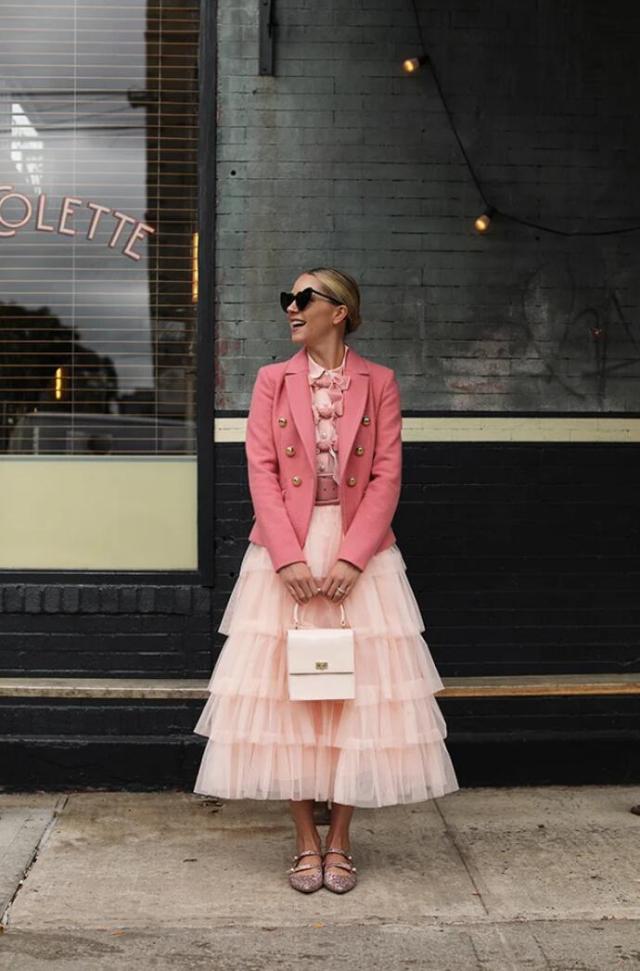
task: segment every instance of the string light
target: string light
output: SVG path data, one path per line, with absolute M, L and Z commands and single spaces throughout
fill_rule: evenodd
M 480 233 L 485 233 L 489 231 L 491 224 L 491 220 L 496 211 L 494 207 L 488 206 L 488 210 L 474 220 L 474 228 Z
M 639 224 L 610 230 L 568 231 L 530 221 L 499 209 L 488 202 L 483 189 L 458 133 L 432 60 L 427 50 L 425 39 L 417 8 L 416 0 L 411 0 L 422 51 L 420 55 L 405 59 L 402 63 L 403 70 L 409 75 L 418 72 L 423 65 L 428 64 L 442 104 L 470 175 L 485 206 L 485 211 L 474 220 L 474 229 L 481 234 L 486 234 L 489 230 L 494 216 L 499 215 L 516 223 L 546 232 L 567 237 L 578 236 L 605 236 L 640 231 L 640 218 Z
M 428 63 L 428 57 L 421 55 L 421 56 L 409 58 L 404 61 L 402 66 L 405 72 L 409 74 L 415 72 L 421 68 L 424 64 Z

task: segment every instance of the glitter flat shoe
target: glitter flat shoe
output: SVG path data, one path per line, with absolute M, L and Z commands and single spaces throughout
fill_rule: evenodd
M 352 856 L 342 849 L 335 847 L 331 847 L 326 849 L 323 855 L 323 883 L 326 888 L 336 893 L 344 893 L 352 889 L 357 884 L 356 867 L 351 864 Z M 331 853 L 336 853 L 345 857 L 348 863 L 339 863 L 324 864 L 325 857 Z M 327 872 L 334 867 L 337 867 L 349 871 L 345 874 L 339 874 Z
M 304 893 L 310 893 L 319 890 L 323 884 L 323 872 L 322 863 L 297 865 L 302 858 L 306 856 L 323 856 L 319 850 L 306 850 L 293 857 L 294 866 L 288 869 L 290 885 L 295 889 Z

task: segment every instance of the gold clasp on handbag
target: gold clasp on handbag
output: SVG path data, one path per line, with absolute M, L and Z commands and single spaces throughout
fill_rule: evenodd
M 315 664 L 315 669 L 318 670 L 324 670 L 328 669 L 328 662 L 326 661 L 316 661 Z

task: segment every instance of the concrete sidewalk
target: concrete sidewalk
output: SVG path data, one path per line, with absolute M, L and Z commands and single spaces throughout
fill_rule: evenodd
M 467 789 L 427 803 L 356 811 L 352 831 L 353 852 L 361 882 L 344 898 L 325 891 L 306 896 L 289 889 L 285 872 L 294 851 L 293 830 L 286 803 L 241 801 L 221 804 L 190 793 L 89 793 L 0 795 L 0 902 L 4 932 L 0 937 L 0 969 L 15 971 L 56 968 L 83 971 L 146 969 L 288 969 L 301 968 L 433 969 L 437 971 L 627 971 L 640 966 L 640 817 L 629 811 L 640 799 L 637 787 Z

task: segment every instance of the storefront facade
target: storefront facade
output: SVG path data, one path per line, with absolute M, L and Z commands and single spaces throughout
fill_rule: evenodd
M 204 740 L 192 733 L 222 640 L 216 629 L 239 568 L 252 520 L 243 444 L 250 391 L 258 366 L 291 354 L 275 298 L 305 266 L 331 261 L 355 273 L 362 285 L 368 322 L 353 342 L 363 354 L 395 367 L 403 394 L 404 488 L 394 526 L 426 624 L 426 638 L 450 692 L 441 699 L 462 784 L 631 780 L 637 774 L 638 638 L 636 513 L 639 478 L 640 401 L 634 381 L 635 349 L 614 308 L 636 306 L 637 252 L 629 235 L 604 259 L 576 249 L 563 276 L 555 250 L 532 232 L 494 234 L 492 244 L 470 237 L 466 176 L 444 150 L 451 137 L 442 111 L 398 76 L 398 51 L 412 39 L 406 14 L 371 3 L 317 7 L 281 0 L 275 25 L 260 5 L 191 0 L 105 0 L 91 5 L 42 2 L 6 6 L 0 16 L 0 787 L 191 786 Z M 429 8 L 442 64 L 468 64 L 448 34 L 450 3 Z M 606 279 L 594 311 L 590 286 L 607 258 L 616 268 L 624 301 Z M 576 328 L 594 313 L 593 342 L 607 336 L 611 366 Z M 477 78 L 456 90 L 467 117 L 472 116 Z M 489 28 L 473 42 L 479 54 L 494 42 Z M 387 33 L 402 28 L 402 41 L 389 53 Z M 575 287 L 575 266 L 590 279 Z M 502 174 L 511 192 L 512 164 Z M 414 124 L 425 103 L 425 127 Z

